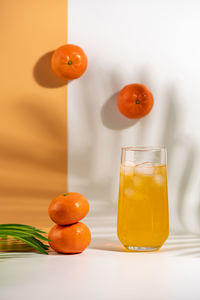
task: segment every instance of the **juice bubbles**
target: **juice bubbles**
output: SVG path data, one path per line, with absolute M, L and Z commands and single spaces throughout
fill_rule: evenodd
M 118 236 L 122 244 L 128 249 L 134 251 L 152 251 L 160 248 L 168 237 L 169 231 L 168 203 L 167 180 L 166 164 L 162 164 L 146 162 L 133 162 L 125 161 L 121 164 L 120 177 L 119 199 L 118 210 L 118 224 L 117 226 Z

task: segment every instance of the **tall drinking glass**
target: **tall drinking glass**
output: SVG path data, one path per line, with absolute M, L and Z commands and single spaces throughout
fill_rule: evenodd
M 118 214 L 118 218 L 117 231 L 119 239 L 124 246 L 130 251 L 151 251 L 159 249 L 166 240 L 169 234 L 168 196 L 167 187 L 166 153 L 166 148 L 134 147 L 128 147 L 126 148 L 122 148 L 121 157 L 120 184 L 119 191 Z

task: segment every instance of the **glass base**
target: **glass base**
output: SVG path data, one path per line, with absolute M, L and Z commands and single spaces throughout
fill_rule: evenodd
M 152 247 L 145 247 L 129 246 L 125 246 L 125 247 L 128 251 L 135 252 L 146 252 L 159 250 L 160 246 Z

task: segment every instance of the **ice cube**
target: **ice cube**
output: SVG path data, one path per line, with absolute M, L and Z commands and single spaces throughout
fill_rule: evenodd
M 134 186 L 136 189 L 140 189 L 143 185 L 143 180 L 140 176 L 134 175 L 133 174 L 132 181 L 132 182 Z
M 121 165 L 121 169 L 124 174 L 127 175 L 132 175 L 134 171 L 134 169 L 135 163 L 131 161 L 124 161 Z
M 123 167 L 133 167 L 137 164 L 135 162 L 131 161 L 124 161 L 122 164 Z
M 162 175 L 156 174 L 153 179 L 154 179 L 155 183 L 158 185 L 162 185 L 164 181 L 164 179 Z
M 135 192 L 134 189 L 128 188 L 127 187 L 124 191 L 125 196 L 129 198 L 134 196 Z
M 140 175 L 147 176 L 153 176 L 155 172 L 156 168 L 154 164 L 153 163 L 145 162 L 143 163 L 139 163 L 141 164 L 136 165 L 134 169 L 135 169 L 135 173 Z

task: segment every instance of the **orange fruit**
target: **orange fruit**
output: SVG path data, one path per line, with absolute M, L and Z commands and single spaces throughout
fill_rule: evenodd
M 49 206 L 48 211 L 49 215 L 53 222 L 54 222 L 59 225 L 66 225 L 78 222 L 86 216 L 89 210 L 89 203 L 87 199 L 82 195 L 78 193 L 74 193 L 73 192 L 61 195 L 60 195 L 53 199 Z
M 57 252 L 64 253 L 80 253 L 84 251 L 88 246 L 90 244 L 91 238 L 91 234 L 89 228 L 84 224 L 80 222 L 74 224 L 66 226 L 55 225 L 50 231 L 48 237 L 51 241 L 49 241 L 49 243 L 52 249 L 53 249 Z
M 128 118 L 132 119 L 144 117 L 146 115 L 150 112 L 153 106 L 153 97 L 151 91 L 145 86 L 144 85 L 135 83 L 136 84 L 131 84 L 126 86 L 119 92 L 118 99 L 118 108 L 121 113 Z
M 66 44 L 58 48 L 53 54 L 51 60 L 51 67 L 54 73 L 60 78 L 64 80 L 72 80 L 80 77 L 85 71 L 87 67 L 87 57 L 83 50 L 83 49 L 78 46 L 70 44 Z

